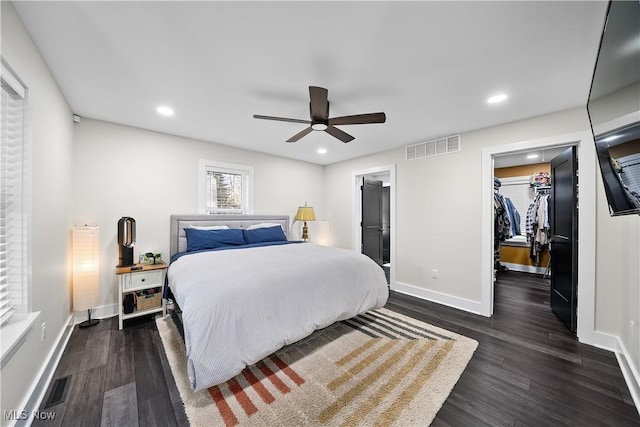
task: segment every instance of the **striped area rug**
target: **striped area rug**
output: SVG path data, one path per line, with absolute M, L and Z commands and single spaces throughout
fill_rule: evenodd
M 425 426 L 430 424 L 465 368 L 477 346 L 478 342 L 386 309 L 378 309 L 332 325 L 278 351 L 227 382 L 200 392 L 192 392 L 187 377 L 184 345 L 177 329 L 170 317 L 157 319 L 157 326 L 191 426 L 392 426 Z

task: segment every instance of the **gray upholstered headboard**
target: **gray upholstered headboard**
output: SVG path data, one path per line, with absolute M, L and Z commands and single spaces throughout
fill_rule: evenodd
M 288 236 L 289 230 L 289 215 L 231 215 L 227 214 L 215 215 L 171 215 L 170 220 L 170 257 L 176 253 L 186 250 L 186 238 L 184 228 L 192 225 L 203 226 L 225 225 L 231 228 L 239 228 L 244 229 L 251 225 L 262 223 L 276 223 L 281 225 L 286 235 Z

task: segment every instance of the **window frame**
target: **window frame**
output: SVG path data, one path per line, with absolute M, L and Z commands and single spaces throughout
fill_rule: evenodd
M 252 166 L 204 159 L 200 159 L 198 169 L 198 212 L 202 214 L 253 214 L 254 176 L 254 169 Z M 207 178 L 208 172 L 213 170 L 215 172 L 242 175 L 242 206 L 240 211 L 233 209 L 223 209 L 209 210 L 207 207 L 208 200 L 207 187 Z
M 18 139 L 13 142 L 4 139 L 8 135 L 3 132 L 2 150 L 10 150 L 19 157 L 19 161 L 10 168 L 14 170 L 5 177 L 11 181 L 18 180 L 17 191 L 13 193 L 7 190 L 6 196 L 18 197 L 18 206 L 12 209 L 5 207 L 2 211 L 7 225 L 0 239 L 5 241 L 7 253 L 2 256 L 6 258 L 6 265 L 2 270 L 3 274 L 8 273 L 4 278 L 8 284 L 6 291 L 10 301 L 9 308 L 14 312 L 0 324 L 0 329 L 4 330 L 13 324 L 18 323 L 28 318 L 31 310 L 30 301 L 30 250 L 29 245 L 30 233 L 28 223 L 30 211 L 30 197 L 31 191 L 29 183 L 30 171 L 30 159 L 28 135 L 28 91 L 26 86 L 19 78 L 2 57 L 1 64 L 1 70 L 2 92 L 6 91 L 9 97 L 20 104 L 18 108 L 10 107 L 13 113 L 18 113 L 21 122 Z M 19 247 L 18 258 L 17 262 L 15 247 Z M 16 144 L 21 144 L 20 148 L 16 151 Z M 19 278 L 16 282 L 15 277 Z
M 33 327 L 41 312 L 32 310 L 31 287 L 31 230 L 29 226 L 29 220 L 31 216 L 31 154 L 29 118 L 30 114 L 30 101 L 28 86 L 22 81 L 8 64 L 4 57 L 0 57 L 1 77 L 3 84 L 11 88 L 16 95 L 23 100 L 22 107 L 22 133 L 20 138 L 22 143 L 22 155 L 20 171 L 22 176 L 21 195 L 20 234 L 23 240 L 21 243 L 23 252 L 20 268 L 23 272 L 22 277 L 16 291 L 19 296 L 19 301 L 15 304 L 17 308 L 16 312 L 7 322 L 0 325 L 1 346 L 0 355 L 0 365 L 4 370 L 5 366 L 26 340 L 26 336 Z

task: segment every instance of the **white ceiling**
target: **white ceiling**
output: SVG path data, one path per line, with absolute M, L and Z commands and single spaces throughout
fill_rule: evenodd
M 74 113 L 81 116 L 323 164 L 328 164 L 401 146 L 579 106 L 586 104 L 607 4 L 599 1 L 469 2 L 270 2 L 14 2 L 16 9 L 41 52 Z M 357 138 L 347 145 L 323 132 L 313 132 L 294 145 L 284 142 L 306 125 L 253 119 L 253 114 L 309 119 L 309 84 L 329 88 L 330 117 L 382 111 L 387 114 L 387 123 L 340 127 Z M 175 114 L 171 119 L 156 115 L 155 108 L 161 104 L 173 106 Z M 501 91 L 510 96 L 503 104 L 487 105 L 486 98 Z M 322 156 L 315 151 L 322 146 L 329 151 Z
M 568 146 L 559 147 L 540 149 L 533 149 L 520 152 L 494 156 L 494 168 L 501 168 L 515 166 L 520 166 L 533 164 L 550 163 L 552 159 L 566 150 Z

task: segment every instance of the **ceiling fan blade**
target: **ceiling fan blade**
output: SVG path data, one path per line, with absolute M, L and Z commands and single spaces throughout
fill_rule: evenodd
M 309 126 L 300 132 L 296 134 L 287 140 L 285 141 L 289 143 L 296 142 L 302 138 L 303 137 L 310 133 L 313 129 Z
M 253 115 L 253 118 L 260 119 L 272 120 L 277 121 L 291 122 L 296 123 L 311 124 L 311 121 L 307 120 L 288 118 L 277 117 L 271 116 L 257 115 Z
M 325 132 L 326 132 L 345 143 L 347 143 L 355 139 L 354 137 L 339 129 L 333 126 L 329 125 L 325 130 Z
M 316 121 L 323 122 L 327 120 L 329 112 L 328 103 L 328 90 L 321 87 L 311 86 L 309 87 L 310 99 L 310 110 L 312 121 Z
M 384 123 L 386 120 L 386 116 L 384 112 L 374 113 L 362 114 L 346 116 L 331 118 L 327 121 L 329 125 L 344 125 L 359 124 L 380 123 Z

